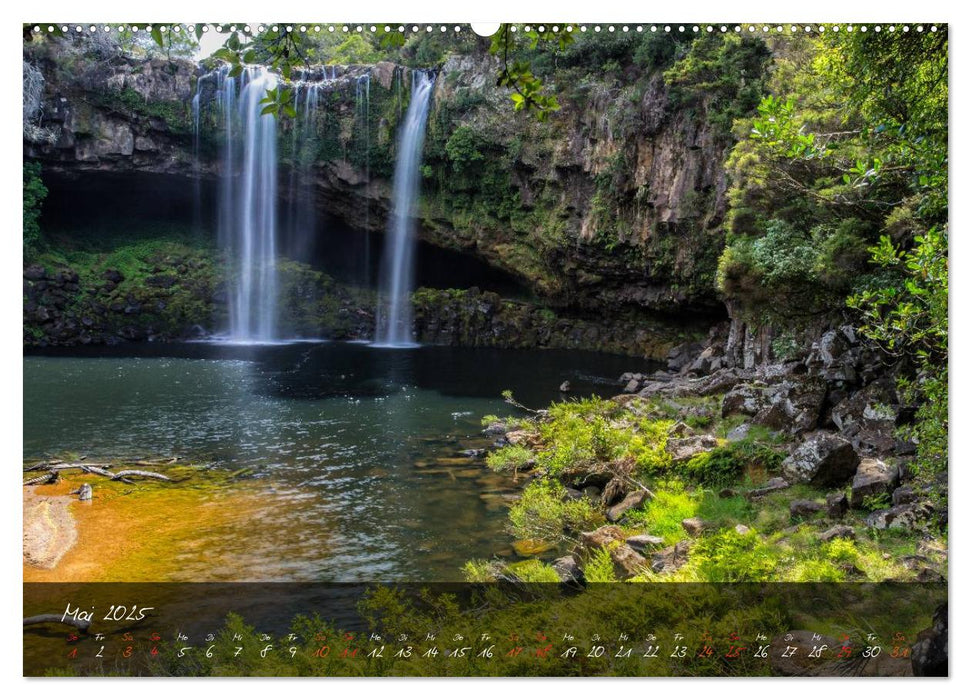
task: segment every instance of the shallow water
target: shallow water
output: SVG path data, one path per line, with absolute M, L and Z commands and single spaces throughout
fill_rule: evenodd
M 507 507 L 518 490 L 510 477 L 493 474 L 479 457 L 463 456 L 463 451 L 488 447 L 491 441 L 481 435 L 481 416 L 516 412 L 499 397 L 508 388 L 523 404 L 540 407 L 559 397 L 558 386 L 566 379 L 580 395 L 616 393 L 619 373 L 640 367 L 629 358 L 560 351 L 508 351 L 445 348 L 383 349 L 348 342 L 253 346 L 189 343 L 92 349 L 24 358 L 24 459 L 71 452 L 94 458 L 172 455 L 230 470 L 253 469 L 246 486 L 258 491 L 261 505 L 181 543 L 172 569 L 177 580 L 283 580 L 388 581 L 461 580 L 461 565 L 469 559 L 511 555 L 511 536 L 505 532 Z

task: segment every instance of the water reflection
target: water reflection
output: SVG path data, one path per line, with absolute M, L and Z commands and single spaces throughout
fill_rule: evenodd
M 250 469 L 255 477 L 246 486 L 260 491 L 257 511 L 230 515 L 225 525 L 182 543 L 175 574 L 179 580 L 456 580 L 466 560 L 508 553 L 509 537 L 504 533 L 506 506 L 516 489 L 508 478 L 492 474 L 480 460 L 463 456 L 463 450 L 490 444 L 481 434 L 480 416 L 512 411 L 498 396 L 509 387 L 523 403 L 541 405 L 558 396 L 557 386 L 566 378 L 583 393 L 615 391 L 614 381 L 630 360 L 581 354 L 423 348 L 395 351 L 379 350 L 358 344 L 329 343 L 279 346 L 236 346 L 192 344 L 139 347 L 140 356 L 39 356 L 25 357 L 24 458 L 72 452 L 98 457 L 173 455 L 210 462 L 219 469 Z

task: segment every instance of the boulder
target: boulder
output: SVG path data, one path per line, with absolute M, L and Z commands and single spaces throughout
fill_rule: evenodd
M 647 560 L 639 554 L 630 546 L 626 544 L 622 544 L 609 549 L 609 554 L 614 566 L 614 570 L 617 577 L 623 579 L 632 577 L 642 572 L 647 568 L 648 564 Z
M 582 583 L 585 579 L 583 572 L 580 567 L 575 556 L 568 555 L 552 561 L 551 565 L 563 583 Z
M 735 532 L 740 535 L 745 535 L 751 532 L 750 528 L 742 524 L 736 524 L 734 528 Z
M 561 383 L 558 390 L 562 393 L 568 393 L 572 391 L 571 383 L 568 380 Z
M 853 540 L 855 539 L 855 531 L 852 527 L 845 525 L 835 525 L 819 535 L 819 539 L 824 542 L 827 542 L 837 538 Z
M 641 382 L 635 379 L 630 379 L 625 386 L 623 390 L 624 393 L 635 393 L 639 390 L 641 386 Z
M 31 264 L 23 269 L 23 276 L 25 279 L 35 281 L 44 279 L 47 275 L 46 269 L 41 264 Z
M 897 488 L 893 491 L 892 498 L 892 503 L 894 506 L 912 503 L 918 500 L 918 496 L 908 484 Z
M 612 525 L 607 525 L 601 527 L 594 531 L 581 533 L 580 537 L 581 543 L 584 547 L 591 548 L 604 548 L 614 541 L 624 539 L 624 533 L 619 527 Z
M 849 509 L 849 500 L 844 492 L 838 491 L 827 495 L 826 500 L 827 517 L 831 519 L 840 519 L 846 514 Z
M 948 677 L 948 609 L 946 601 L 935 610 L 932 626 L 919 633 L 916 642 L 912 648 L 911 661 L 914 675 L 924 677 Z
M 736 442 L 744 440 L 748 437 L 751 427 L 750 423 L 743 423 L 730 431 L 725 438 L 730 442 Z
M 835 404 L 831 412 L 832 421 L 844 436 L 851 440 L 858 449 L 867 452 L 886 452 L 896 448 L 898 441 L 895 436 L 896 423 L 900 411 L 898 398 L 890 381 L 877 381 L 843 399 Z
M 683 528 L 690 536 L 695 537 L 701 534 L 709 525 L 699 517 L 693 517 L 692 518 L 684 519 L 681 524 Z
M 696 356 L 703 351 L 703 344 L 696 342 L 692 342 L 679 345 L 671 349 L 667 356 L 667 367 L 669 371 L 675 373 L 679 372 L 692 362 Z
M 663 545 L 663 538 L 647 534 L 642 534 L 633 536 L 627 538 L 625 543 L 639 553 L 644 554 L 645 552 L 653 550 Z
M 505 438 L 506 442 L 511 445 L 519 445 L 528 441 L 532 436 L 531 432 L 524 430 L 516 430 L 505 433 Z
M 711 435 L 696 435 L 694 436 L 679 438 L 669 438 L 666 445 L 665 449 L 671 456 L 673 463 L 686 462 L 699 453 L 710 451 L 717 446 L 717 439 Z
M 722 418 L 734 414 L 741 414 L 754 416 L 765 408 L 768 404 L 762 386 L 748 383 L 742 383 L 735 386 L 725 394 L 722 403 Z
M 875 511 L 867 516 L 864 521 L 867 526 L 877 529 L 888 529 L 892 528 L 903 529 L 912 529 L 928 518 L 934 510 L 928 503 L 919 503 L 915 502 Z
M 611 522 L 617 522 L 627 511 L 641 506 L 650 499 L 651 493 L 646 490 L 642 489 L 629 494 L 619 503 L 611 507 L 607 511 L 607 519 Z
M 119 271 L 109 267 L 109 268 L 100 275 L 105 279 L 115 284 L 119 284 L 125 281 L 125 276 Z
M 837 486 L 841 485 L 854 476 L 860 459 L 851 443 L 842 437 L 831 433 L 818 432 L 808 436 L 782 464 L 782 471 L 787 480 L 796 483 L 807 483 L 816 487 Z
M 889 466 L 880 460 L 872 458 L 865 458 L 859 464 L 852 482 L 850 503 L 853 508 L 862 508 L 865 498 L 891 494 L 896 486 L 899 478 L 899 474 L 896 466 Z
M 653 554 L 651 560 L 651 570 L 655 573 L 671 573 L 681 568 L 687 562 L 691 544 L 687 541 L 682 541 L 674 545 Z
M 601 496 L 601 490 L 597 486 L 589 485 L 582 489 L 584 496 L 590 500 L 599 500 Z
M 791 517 L 809 517 L 823 510 L 825 506 L 817 502 L 809 500 L 795 500 L 790 502 L 789 507 Z

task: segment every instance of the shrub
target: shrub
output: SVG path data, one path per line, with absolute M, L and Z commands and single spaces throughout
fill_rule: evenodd
M 591 583 L 605 583 L 616 582 L 617 580 L 612 560 L 608 551 L 603 548 L 597 548 L 592 552 L 583 569 L 585 579 Z
M 508 572 L 514 575 L 526 583 L 559 583 L 560 579 L 555 570 L 550 566 L 535 559 L 532 559 L 510 564 L 506 567 Z
M 513 531 L 519 539 L 537 539 L 552 543 L 558 542 L 567 534 L 595 528 L 603 522 L 603 517 L 588 499 L 565 500 L 565 488 L 553 479 L 538 479 L 529 484 L 518 501 L 511 507 L 509 516 Z
M 48 192 L 40 176 L 41 168 L 39 163 L 31 161 L 23 161 L 23 246 L 25 250 L 31 249 L 39 242 L 41 234 L 39 222 L 42 203 Z
M 486 459 L 487 466 L 496 472 L 517 471 L 526 467 L 534 458 L 533 453 L 528 449 L 520 445 L 507 445 L 489 454 Z
M 749 440 L 745 440 L 716 448 L 706 453 L 701 453 L 690 459 L 685 468 L 686 476 L 706 486 L 724 486 L 737 482 L 746 471 L 754 468 L 767 471 L 774 471 L 779 468 L 784 457 L 782 453 Z

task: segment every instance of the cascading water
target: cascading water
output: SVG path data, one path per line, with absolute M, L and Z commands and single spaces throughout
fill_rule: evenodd
M 411 295 L 413 284 L 413 256 L 415 244 L 415 210 L 419 194 L 419 173 L 429 106 L 434 84 L 434 74 L 414 70 L 412 77 L 412 89 L 411 98 L 400 134 L 398 155 L 394 174 L 392 210 L 389 223 L 388 240 L 382 265 L 377 324 L 377 345 L 389 347 L 406 347 L 413 345 Z
M 319 99 L 323 85 L 317 82 L 299 82 L 294 85 L 294 106 L 297 114 L 292 123 L 290 151 L 291 158 L 287 200 L 288 204 L 286 238 L 288 254 L 300 258 L 312 250 L 316 221 L 316 191 L 312 176 L 318 142 L 316 121 Z
M 265 68 L 256 66 L 246 67 L 239 79 L 229 76 L 229 68 L 225 66 L 200 78 L 193 104 L 197 144 L 200 125 L 200 98 L 203 85 L 213 80 L 223 129 L 222 174 L 220 186 L 217 231 L 220 246 L 228 252 L 231 266 L 229 297 L 229 339 L 238 342 L 265 342 L 275 338 L 277 202 L 276 118 L 271 114 L 263 115 L 261 102 L 267 90 L 276 87 L 277 78 Z
M 360 123 L 359 131 L 363 133 L 363 152 L 365 165 L 364 226 L 365 234 L 363 238 L 364 251 L 362 266 L 362 281 L 365 286 L 369 286 L 370 282 L 370 198 L 367 190 L 370 185 L 370 73 L 366 73 L 358 78 L 356 82 L 355 99 L 357 116 Z

